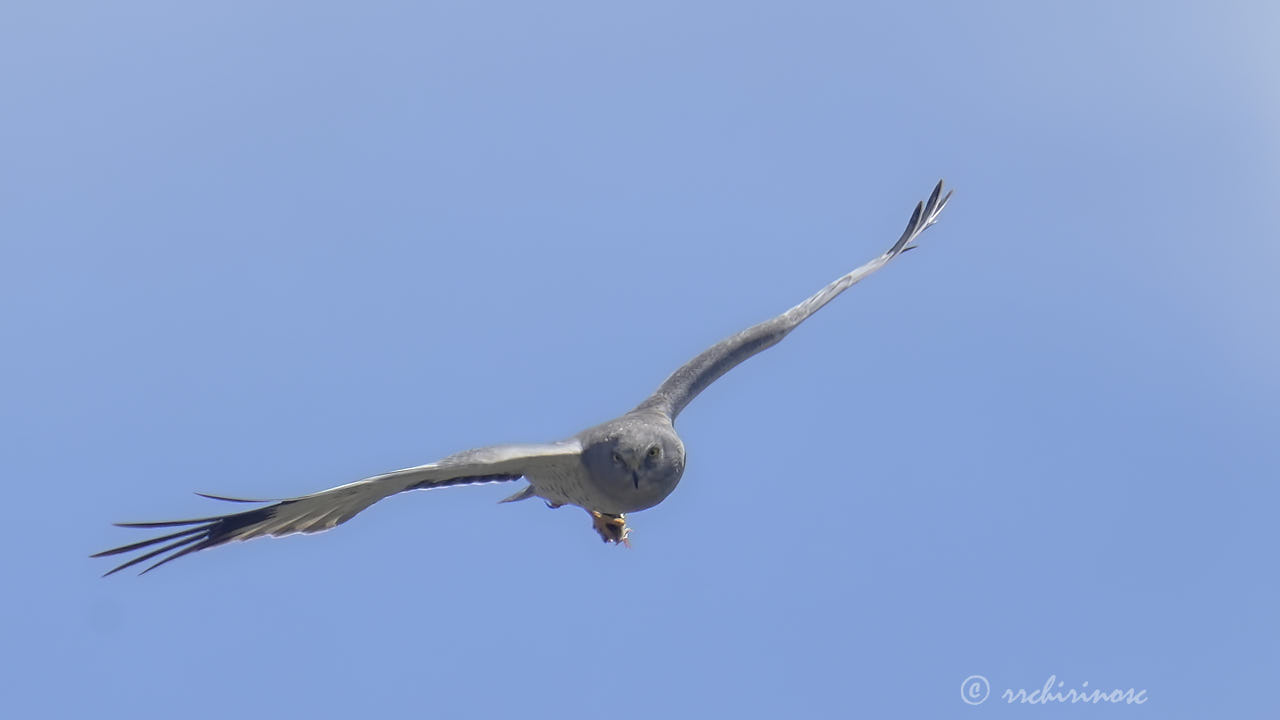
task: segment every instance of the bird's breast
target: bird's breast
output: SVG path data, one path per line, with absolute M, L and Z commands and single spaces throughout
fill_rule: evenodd
M 642 510 L 658 505 L 673 490 L 679 479 L 678 474 L 664 482 L 643 481 L 636 485 L 627 477 L 615 477 L 602 473 L 593 474 L 586 465 L 579 464 L 574 467 L 565 466 L 538 472 L 527 477 L 537 496 L 555 504 L 570 504 L 603 513 L 620 514 Z

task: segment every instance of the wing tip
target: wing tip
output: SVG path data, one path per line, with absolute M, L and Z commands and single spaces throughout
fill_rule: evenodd
M 281 504 L 275 504 L 226 515 L 194 520 L 175 521 L 152 523 L 114 523 L 120 527 L 148 529 L 179 526 L 189 526 L 172 533 L 117 547 L 94 554 L 93 558 L 103 557 L 141 550 L 147 551 L 110 570 L 104 577 L 172 551 L 170 555 L 161 559 L 138 574 L 144 574 L 170 561 L 196 551 L 216 546 L 233 540 L 254 536 L 242 534 L 245 528 L 273 518 Z M 151 547 L 171 540 L 175 541 L 152 550 Z
M 886 254 L 890 258 L 915 247 L 911 242 L 929 227 L 936 222 L 941 212 L 949 201 L 954 191 L 949 188 L 944 196 L 945 179 L 940 179 L 934 187 L 926 201 L 922 201 L 917 203 L 902 235 Z

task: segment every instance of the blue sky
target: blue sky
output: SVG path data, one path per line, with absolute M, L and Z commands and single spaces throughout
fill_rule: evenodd
M 0 10 L 0 301 L 6 482 L 3 696 L 7 717 L 650 717 L 1267 716 L 1280 659 L 1275 517 L 1280 449 L 1280 251 L 1274 228 L 1280 181 L 1280 11 L 1265 3 L 485 3 L 18 3 Z M 785 309 L 886 247 L 939 176 L 957 193 L 921 248 L 838 299 L 778 346 L 733 371 L 694 402 L 677 422 L 690 455 L 682 485 L 663 505 L 632 517 L 634 550 L 603 546 L 579 510 L 495 504 L 512 486 L 453 489 L 393 497 L 330 534 L 219 547 L 143 576 L 97 577 L 111 566 L 87 554 L 141 537 L 108 523 L 202 515 L 222 509 L 191 490 L 264 497 L 302 494 L 484 443 L 556 440 L 632 407 L 676 367 L 713 341 Z M 1146 689 L 1148 703 L 1129 707 L 1007 707 L 1001 690 L 1040 688 L 1051 674 L 1071 687 Z M 961 681 L 985 675 L 993 697 L 975 709 L 959 699 Z

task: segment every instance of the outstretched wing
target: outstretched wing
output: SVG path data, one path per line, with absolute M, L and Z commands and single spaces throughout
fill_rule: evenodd
M 943 182 L 939 181 L 926 203 L 918 203 L 904 232 L 889 250 L 878 257 L 834 281 L 814 295 L 781 315 L 751 327 L 714 345 L 674 372 L 657 390 L 634 411 L 659 411 L 673 420 L 695 397 L 718 378 L 748 358 L 776 344 L 798 325 L 849 287 L 882 267 L 898 255 L 914 247 L 910 243 L 935 222 L 951 196 L 950 190 L 943 196 Z
M 314 533 L 330 529 L 346 521 L 383 498 L 408 490 L 430 489 L 455 485 L 516 480 L 540 469 L 578 460 L 582 446 L 575 440 L 552 444 L 502 445 L 470 450 L 450 456 L 436 463 L 390 472 L 312 494 L 274 502 L 269 505 L 237 513 L 177 521 L 116 524 L 122 527 L 141 528 L 184 528 L 172 533 L 97 553 L 92 558 L 146 550 L 143 554 L 108 571 L 104 576 L 169 553 L 145 569 L 144 573 L 181 556 L 229 542 L 267 536 L 279 537 L 296 533 Z M 236 502 L 270 502 L 203 495 L 215 499 Z

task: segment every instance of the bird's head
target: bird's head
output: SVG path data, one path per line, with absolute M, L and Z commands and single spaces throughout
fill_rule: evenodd
M 685 461 L 684 446 L 669 423 L 625 417 L 589 432 L 583 455 L 590 474 L 601 491 L 618 503 L 617 512 L 632 512 L 656 505 L 673 491 L 683 472 Z

